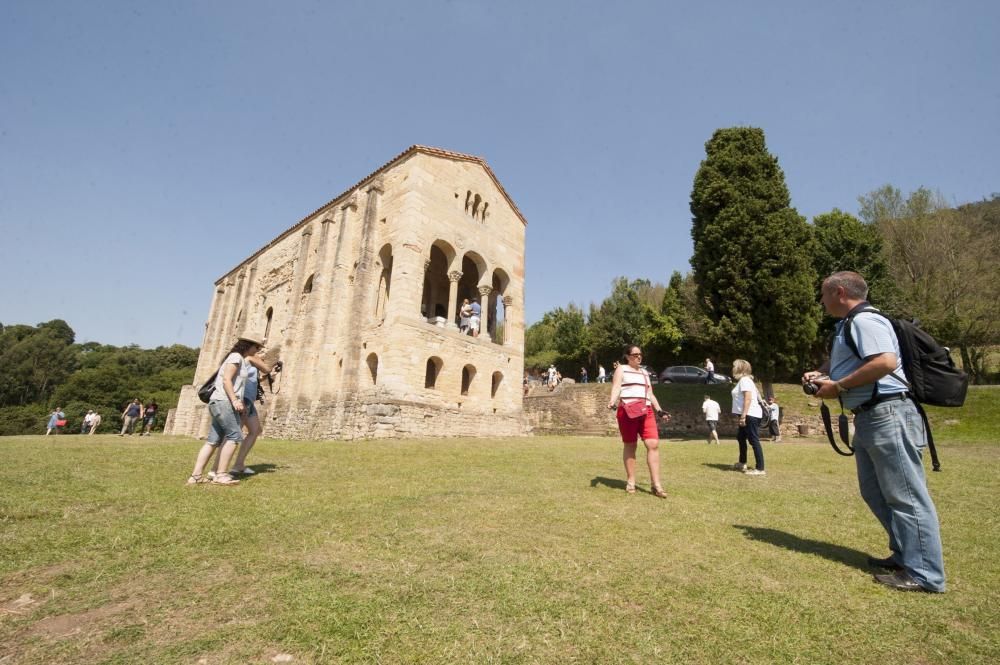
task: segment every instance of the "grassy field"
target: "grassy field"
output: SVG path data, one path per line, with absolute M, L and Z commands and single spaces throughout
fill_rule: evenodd
M 769 476 L 753 479 L 726 469 L 736 458 L 735 441 L 712 447 L 693 441 L 663 443 L 667 500 L 651 497 L 642 463 L 639 495 L 625 495 L 619 443 L 611 437 L 308 443 L 263 440 L 250 458 L 260 474 L 237 487 L 183 486 L 199 444 L 189 439 L 60 436 L 0 438 L 0 663 L 270 663 L 497 663 L 994 663 L 1000 661 L 1000 479 L 1000 447 L 974 434 L 939 438 L 945 472 L 929 475 L 941 518 L 950 591 L 944 595 L 904 594 L 874 585 L 864 557 L 887 554 L 884 534 L 857 495 L 852 461 L 834 455 L 822 441 L 765 444 Z

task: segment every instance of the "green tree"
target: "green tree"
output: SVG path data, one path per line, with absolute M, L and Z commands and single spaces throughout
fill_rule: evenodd
M 1000 342 L 1000 263 L 996 258 L 1000 251 L 1000 198 L 950 209 L 945 206 L 941 198 L 925 188 L 918 189 L 904 199 L 897 189 L 887 186 L 859 198 L 863 214 L 878 226 L 884 240 L 885 254 L 891 278 L 898 289 L 898 297 L 885 309 L 898 316 L 919 319 L 922 326 L 943 344 L 958 349 L 964 367 L 975 383 L 985 380 L 987 348 Z
M 814 241 L 805 221 L 790 204 L 790 196 L 776 158 L 767 151 L 763 129 L 738 127 L 718 130 L 706 144 L 706 156 L 695 177 L 690 206 L 693 217 L 694 252 L 691 260 L 699 298 L 704 304 L 708 322 L 707 335 L 716 355 L 745 358 L 753 364 L 756 375 L 767 383 L 777 377 L 798 373 L 815 339 L 820 313 L 814 295 L 815 271 L 812 261 Z
M 680 347 L 682 334 L 674 319 L 662 310 L 662 299 L 666 288 L 641 279 L 630 282 L 622 276 L 613 281 L 611 294 L 597 307 L 592 307 L 590 315 L 590 339 L 596 360 L 608 366 L 613 360 L 619 360 L 625 344 L 639 344 L 646 354 L 644 361 L 652 369 L 659 369 Z
M 76 366 L 76 357 L 73 345 L 74 333 L 65 321 L 53 320 L 34 327 L 22 325 L 6 326 L 0 337 L 0 406 L 24 405 L 37 402 L 42 403 L 46 402 L 55 388 L 73 372 Z

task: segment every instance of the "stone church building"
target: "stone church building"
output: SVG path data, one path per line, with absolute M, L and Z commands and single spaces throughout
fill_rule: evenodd
M 195 389 L 213 373 L 242 330 L 262 330 L 267 340 L 269 360 L 282 359 L 283 372 L 260 412 L 266 437 L 310 439 L 348 439 L 390 437 L 522 435 L 523 320 L 525 219 L 483 158 L 415 145 L 291 227 L 217 281 L 193 384 L 183 387 L 177 408 L 168 415 L 166 433 L 204 436 L 211 420 Z M 459 332 L 458 314 L 463 298 L 482 304 L 481 333 L 476 337 Z

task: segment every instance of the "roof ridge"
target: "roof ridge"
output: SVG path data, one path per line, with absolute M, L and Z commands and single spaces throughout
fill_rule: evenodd
M 366 183 L 411 154 L 422 153 L 445 158 L 472 162 L 480 164 L 486 171 L 522 223 L 526 226 L 527 221 L 501 183 L 484 158 L 470 154 L 451 151 L 441 148 L 417 144 L 413 144 L 337 196 L 305 216 L 265 245 L 257 250 L 215 281 L 216 286 L 241 266 L 252 260 L 277 243 L 285 238 L 310 219 L 347 198 Z

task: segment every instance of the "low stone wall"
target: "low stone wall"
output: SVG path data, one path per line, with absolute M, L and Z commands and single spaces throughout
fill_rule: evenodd
M 611 384 L 584 384 L 562 383 L 551 393 L 543 386 L 533 388 L 524 399 L 523 408 L 524 425 L 527 433 L 535 435 L 581 435 L 618 436 L 618 430 L 614 412 L 607 409 L 607 403 L 610 397 Z M 658 421 L 660 435 L 665 438 L 672 437 L 699 438 L 707 436 L 707 428 L 700 407 L 695 410 L 666 406 L 671 415 L 669 423 Z M 819 415 L 782 417 L 779 430 L 783 438 L 799 436 L 800 426 L 807 427 L 812 434 L 821 433 L 824 429 Z M 719 436 L 736 437 L 738 424 L 737 418 L 730 413 L 722 413 L 719 425 Z

